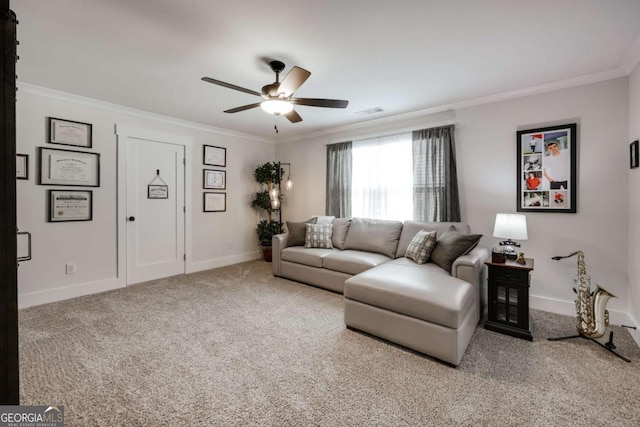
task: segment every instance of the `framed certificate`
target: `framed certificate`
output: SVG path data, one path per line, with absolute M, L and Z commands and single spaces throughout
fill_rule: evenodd
M 92 220 L 92 191 L 88 190 L 48 190 L 49 208 L 48 222 L 88 221 Z
M 226 148 L 214 146 L 204 145 L 203 148 L 203 164 L 207 165 L 216 166 L 226 167 Z
M 18 179 L 29 180 L 28 173 L 28 160 L 29 156 L 25 154 L 17 154 L 16 161 L 16 178 Z
M 75 186 L 96 187 L 100 187 L 100 154 L 68 150 L 55 149 L 40 147 L 38 148 L 39 158 L 39 185 L 46 185 Z
M 49 117 L 49 143 L 55 144 L 77 146 L 81 147 L 92 148 L 92 126 L 91 124 Z
M 226 193 L 220 193 L 206 192 L 202 195 L 204 196 L 203 203 L 203 212 L 226 212 Z
M 215 189 L 222 190 L 226 189 L 226 171 L 216 170 L 206 170 L 206 168 L 203 172 L 203 189 Z

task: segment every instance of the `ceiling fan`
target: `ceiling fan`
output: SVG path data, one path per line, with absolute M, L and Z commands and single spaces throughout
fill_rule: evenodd
M 302 121 L 301 117 L 294 109 L 294 105 L 298 105 L 331 108 L 346 108 L 349 102 L 345 100 L 310 98 L 292 98 L 293 93 L 308 79 L 312 73 L 295 65 L 280 83 L 279 79 L 279 75 L 285 67 L 285 63 L 275 60 L 269 62 L 271 69 L 275 72 L 276 78 L 274 83 L 263 86 L 261 93 L 235 85 L 217 80 L 207 77 L 202 78 L 203 81 L 264 98 L 264 101 L 235 108 L 224 111 L 226 113 L 234 113 L 260 107 L 265 111 L 276 116 L 283 115 L 292 123 L 296 123 Z

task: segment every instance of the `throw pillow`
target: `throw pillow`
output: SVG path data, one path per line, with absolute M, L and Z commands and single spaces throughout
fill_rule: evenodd
M 407 248 L 405 256 L 410 259 L 419 264 L 423 264 L 427 262 L 437 242 L 436 231 L 432 231 L 420 230 L 414 237 Z
M 437 241 L 437 243 L 431 254 L 431 261 L 445 270 L 451 273 L 452 265 L 457 258 L 471 251 L 478 243 L 482 236 L 481 234 L 464 234 L 460 232 L 452 225 Z
M 333 248 L 332 243 L 332 234 L 333 226 L 330 222 L 325 224 L 306 224 L 306 231 L 305 248 L 325 248 L 329 249 Z
M 340 249 L 344 249 L 344 244 L 351 221 L 350 219 L 340 218 L 335 218 L 332 222 L 333 226 L 333 230 L 332 243 L 334 248 Z
M 296 222 L 286 221 L 286 226 L 289 233 L 287 246 L 304 246 L 305 242 L 306 234 L 306 224 L 316 224 L 316 219 L 318 218 L 314 217 L 305 222 Z

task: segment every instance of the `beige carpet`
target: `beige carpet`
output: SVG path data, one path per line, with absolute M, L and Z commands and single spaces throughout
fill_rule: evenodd
M 630 365 L 584 339 L 549 343 L 548 337 L 574 333 L 573 318 L 533 311 L 535 340 L 528 342 L 478 328 L 457 370 L 419 354 L 345 328 L 342 320 L 343 300 L 339 294 L 272 277 L 269 263 L 252 262 L 179 277 L 169 278 L 106 293 L 20 310 L 21 404 L 64 404 L 68 426 L 228 426 L 312 426 L 535 425 L 640 426 L 640 351 L 624 329 L 614 328 L 620 351 L 634 360 Z

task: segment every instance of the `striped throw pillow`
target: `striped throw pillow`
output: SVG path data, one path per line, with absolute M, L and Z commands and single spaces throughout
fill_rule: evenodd
M 423 264 L 427 262 L 437 242 L 436 230 L 429 232 L 421 229 L 414 237 L 407 248 L 405 256 L 410 259 L 419 264 Z
M 333 224 L 329 223 L 322 224 L 306 224 L 306 229 L 305 248 L 325 248 L 329 249 L 333 248 L 332 241 Z

